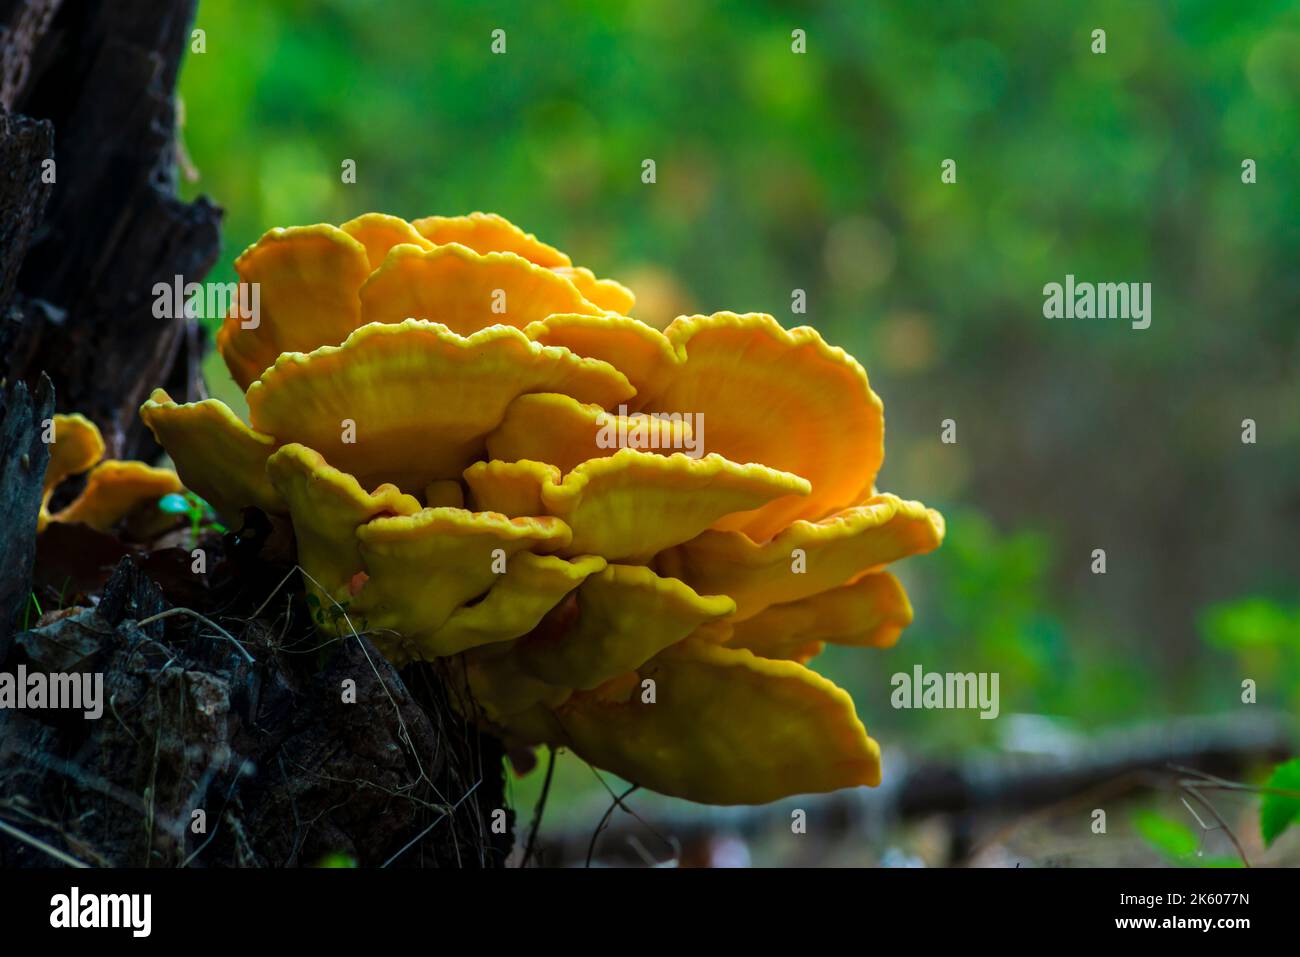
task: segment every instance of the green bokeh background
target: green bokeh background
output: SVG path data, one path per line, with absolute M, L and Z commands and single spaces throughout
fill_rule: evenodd
M 942 509 L 950 524 L 942 550 L 899 566 L 916 608 L 916 622 L 889 652 L 831 650 L 817 664 L 852 692 L 870 731 L 890 748 L 939 756 L 999 744 L 1007 724 L 970 713 L 893 711 L 888 677 L 921 662 L 928 670 L 1000 672 L 1003 714 L 1040 713 L 1073 730 L 1241 708 L 1241 680 L 1258 681 L 1260 706 L 1294 711 L 1300 700 L 1300 216 L 1300 9 L 1290 2 L 888 3 L 511 2 L 466 4 L 420 0 L 204 0 L 198 13 L 207 51 L 189 56 L 181 80 L 191 195 L 206 193 L 226 209 L 225 252 L 213 279 L 233 279 L 232 259 L 270 226 L 343 221 L 370 209 L 406 216 L 495 210 L 640 294 L 639 316 L 660 324 L 681 312 L 768 311 L 790 326 L 809 322 L 861 360 L 887 407 L 887 458 L 879 487 Z M 1042 287 L 1070 273 L 1082 280 L 1152 282 L 1153 323 L 1143 332 L 1123 322 L 1044 319 Z M 561 797 L 599 784 L 573 760 L 561 768 Z M 218 361 L 208 366 L 212 391 L 237 403 Z M 791 315 L 793 289 L 807 290 L 808 315 Z M 957 444 L 940 443 L 941 421 L 957 421 Z M 1091 573 L 1093 548 L 1107 550 L 1107 574 Z M 1107 53 L 1090 52 L 1092 29 L 1106 29 Z M 506 30 L 507 53 L 490 53 L 491 31 Z M 791 52 L 791 30 L 806 30 L 807 54 Z M 956 160 L 957 184 L 941 183 L 940 163 Z M 1242 184 L 1242 160 L 1258 164 L 1258 183 Z M 1244 418 L 1257 423 L 1257 444 L 1242 444 Z M 341 183 L 343 160 L 356 160 L 356 184 Z M 656 160 L 657 183 L 641 183 L 645 158 Z M 523 799 L 536 790 L 536 776 L 516 785 Z

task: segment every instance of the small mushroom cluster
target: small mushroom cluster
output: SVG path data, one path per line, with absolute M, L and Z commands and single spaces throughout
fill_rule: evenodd
M 879 750 L 857 717 L 849 695 L 805 664 L 828 643 L 888 647 L 912 617 L 906 595 L 885 564 L 938 547 L 945 529 L 939 513 L 874 489 L 883 454 L 883 411 L 859 363 L 808 327 L 787 330 L 766 314 L 679 317 L 662 331 L 631 316 L 635 297 L 494 214 L 415 220 L 371 213 L 343 224 L 272 229 L 235 262 L 241 282 L 259 284 L 260 315 L 227 317 L 217 346 L 248 400 L 249 425 L 216 399 L 180 405 L 158 389 L 140 411 L 187 485 L 233 522 L 247 506 L 290 519 L 307 587 L 321 605 L 344 613 L 321 616 L 325 631 L 365 630 L 393 662 L 457 657 L 470 693 L 466 709 L 512 744 L 565 746 L 595 765 L 664 793 L 711 804 L 760 803 L 791 794 L 879 783 Z M 628 436 L 653 415 L 676 416 L 660 448 L 612 447 L 601 435 Z M 696 455 L 679 451 L 694 422 L 703 423 Z
M 101 532 L 109 532 L 119 522 L 140 507 L 181 491 L 181 484 L 175 472 L 136 461 L 102 460 L 106 450 L 102 435 L 94 423 L 79 413 L 55 415 L 49 423 L 50 455 L 44 476 L 42 500 L 37 522 L 37 532 L 44 531 L 50 523 L 83 524 Z M 67 506 L 54 513 L 49 512 L 50 502 L 57 488 L 68 479 L 87 472 L 85 487 Z

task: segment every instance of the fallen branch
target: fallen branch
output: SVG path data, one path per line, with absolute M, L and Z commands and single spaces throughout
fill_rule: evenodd
M 602 820 L 599 830 L 607 862 L 640 864 L 632 839 L 643 833 L 664 832 L 689 848 L 720 833 L 751 837 L 789 828 L 793 809 L 805 811 L 809 833 L 870 837 L 895 822 L 938 816 L 962 817 L 1021 814 L 1056 805 L 1105 787 L 1108 782 L 1129 780 L 1127 790 L 1168 780 L 1175 765 L 1184 773 L 1219 775 L 1240 773 L 1259 761 L 1279 760 L 1294 754 L 1297 747 L 1294 723 L 1284 715 L 1254 713 L 1186 718 L 1103 733 L 1059 754 L 973 754 L 958 762 L 909 762 L 891 753 L 891 770 L 880 789 L 863 788 L 826 795 L 806 795 L 767 805 L 684 809 L 681 804 L 647 795 L 640 800 L 637 819 Z M 575 826 L 549 836 L 544 842 L 548 858 L 555 864 L 581 866 L 592 844 L 591 826 Z M 954 849 L 954 858 L 965 858 L 961 849 Z

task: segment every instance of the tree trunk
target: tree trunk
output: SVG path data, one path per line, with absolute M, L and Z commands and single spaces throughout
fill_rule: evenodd
M 267 522 L 167 548 L 132 546 L 80 526 L 51 525 L 37 542 L 35 528 L 48 452 L 41 429 L 54 410 L 83 413 L 99 424 L 111 457 L 153 459 L 158 451 L 136 411 L 151 389 L 163 385 L 174 397 L 201 398 L 199 365 L 205 340 L 193 320 L 154 318 L 155 283 L 201 282 L 219 255 L 220 210 L 204 198 L 188 204 L 176 198 L 176 83 L 197 0 L 0 0 L 0 376 L 0 673 L 102 675 L 104 714 L 90 719 L 75 711 L 0 709 L 0 865 L 216 866 L 311 865 L 336 854 L 362 865 L 501 866 L 511 846 L 500 746 L 460 717 L 449 704 L 443 674 L 428 664 L 395 671 L 362 635 L 331 642 L 316 635 L 293 567 L 265 560 Z M 198 544 L 208 565 L 196 573 L 189 551 Z
M 0 125 L 0 150 L 9 179 L 0 188 L 0 315 L 0 351 L 8 378 L 33 382 L 43 370 L 52 378 L 59 411 L 80 411 L 101 426 L 111 457 L 152 457 L 157 451 L 136 412 L 150 390 L 160 384 L 189 399 L 199 395 L 199 337 L 192 323 L 153 317 L 153 289 L 156 282 L 201 281 L 219 256 L 220 210 L 204 198 L 188 205 L 175 197 L 177 136 L 174 88 L 196 6 L 195 0 L 0 0 L 0 107 L 15 114 Z

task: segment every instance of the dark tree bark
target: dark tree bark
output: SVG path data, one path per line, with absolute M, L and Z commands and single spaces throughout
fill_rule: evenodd
M 153 289 L 156 282 L 201 281 L 219 255 L 220 210 L 204 198 L 189 205 L 176 198 L 176 78 L 189 38 L 197 0 L 0 0 L 0 106 L 15 113 L 0 124 L 0 151 L 7 177 L 0 189 L 0 295 L 8 290 L 13 298 L 0 327 L 0 352 L 8 378 L 32 381 L 44 370 L 54 382 L 59 411 L 82 411 L 101 427 L 111 456 L 152 458 L 157 450 L 135 412 L 152 387 L 162 385 L 189 399 L 199 394 L 197 336 L 185 321 L 154 318 Z
M 103 716 L 93 721 L 69 711 L 0 711 L 0 818 L 26 838 L 0 833 L 0 868 L 79 862 L 96 866 L 313 866 L 339 854 L 363 866 L 484 868 L 502 865 L 510 849 L 510 833 L 492 831 L 503 796 L 501 753 L 493 740 L 480 735 L 447 705 L 441 678 L 424 665 L 397 672 L 364 636 L 332 644 L 328 656 L 309 653 L 321 639 L 290 622 L 227 622 L 238 638 L 171 606 L 162 588 L 131 559 L 124 557 L 105 586 L 98 607 L 78 609 L 0 642 L 0 668 L 10 673 L 103 673 Z
M 155 283 L 200 282 L 218 257 L 220 210 L 204 198 L 188 205 L 176 198 L 176 82 L 197 0 L 0 0 L 0 378 L 0 673 L 100 673 L 114 712 L 97 720 L 58 711 L 0 709 L 0 866 L 81 862 L 104 865 L 269 866 L 313 864 L 335 851 L 364 864 L 484 867 L 503 865 L 512 841 L 500 746 L 458 715 L 448 700 L 445 675 L 425 664 L 396 672 L 361 634 L 327 642 L 314 632 L 296 574 L 263 558 L 270 523 L 254 514 L 236 534 L 206 534 L 207 572 L 193 572 L 189 548 L 137 547 L 81 526 L 51 525 L 36 544 L 35 528 L 48 449 L 40 440 L 42 423 L 55 411 L 82 412 L 100 425 L 111 457 L 152 459 L 157 450 L 136 412 L 150 390 L 161 384 L 176 398 L 200 398 L 202 337 L 193 321 L 154 318 Z M 15 634 L 14 623 L 35 588 L 47 601 L 46 614 Z M 205 830 L 195 829 L 195 811 L 205 813 Z
M 52 414 L 53 396 L 48 379 L 43 378 L 36 394 L 30 395 L 24 383 L 19 382 L 0 390 L 0 637 L 8 632 L 28 601 L 36 543 L 35 517 L 41 501 L 42 480 L 49 454 L 48 446 L 40 440 L 42 422 Z

